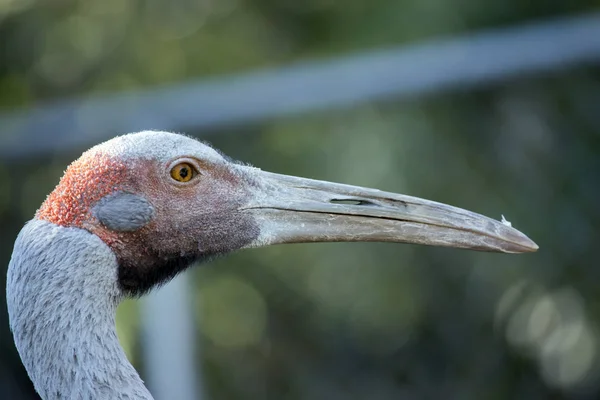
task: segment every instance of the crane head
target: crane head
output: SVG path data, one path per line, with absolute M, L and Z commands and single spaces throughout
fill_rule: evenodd
M 113 250 L 119 264 L 118 275 L 119 285 L 127 295 L 139 295 L 168 280 L 194 262 L 240 249 L 284 243 L 350 241 L 400 242 L 454 247 L 485 251 L 519 253 L 537 251 L 537 245 L 526 236 L 509 225 L 463 209 L 415 197 L 359 187 L 270 173 L 229 159 L 207 145 L 186 136 L 166 132 L 147 131 L 117 137 L 90 149 L 68 167 L 62 179 L 37 212 L 36 217 L 62 226 L 84 229 L 96 235 Z

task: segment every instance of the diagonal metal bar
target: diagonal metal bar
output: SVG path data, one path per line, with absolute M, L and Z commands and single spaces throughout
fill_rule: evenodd
M 180 130 L 185 129 L 209 129 L 258 121 L 310 111 L 353 106 L 365 102 L 398 99 L 478 86 L 490 85 L 523 74 L 544 72 L 600 62 L 600 12 L 586 15 L 469 35 L 398 48 L 367 52 L 325 61 L 305 62 L 277 69 L 270 69 L 239 75 L 219 77 L 164 87 L 97 97 L 65 100 L 0 115 L 0 159 L 42 155 L 83 148 L 116 134 L 146 129 Z

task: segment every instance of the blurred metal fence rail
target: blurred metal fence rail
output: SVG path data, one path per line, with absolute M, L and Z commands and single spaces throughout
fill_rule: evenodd
M 467 35 L 457 38 L 438 40 L 416 45 L 362 53 L 324 61 L 305 62 L 286 67 L 183 83 L 171 86 L 97 97 L 66 100 L 8 113 L 0 113 L 0 160 L 40 155 L 87 147 L 117 134 L 147 129 L 177 130 L 192 129 L 213 129 L 221 126 L 253 122 L 310 111 L 345 107 L 370 101 L 402 98 L 490 84 L 513 78 L 521 74 L 535 73 L 600 62 L 600 12 Z

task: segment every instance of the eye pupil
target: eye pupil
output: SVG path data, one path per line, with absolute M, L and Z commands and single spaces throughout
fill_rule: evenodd
M 186 178 L 188 176 L 189 170 L 188 171 L 187 167 L 182 167 L 179 173 L 181 178 Z

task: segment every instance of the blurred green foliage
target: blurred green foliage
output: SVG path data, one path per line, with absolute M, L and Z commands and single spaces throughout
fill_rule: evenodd
M 193 271 L 196 282 L 203 370 L 210 399 L 379 399 L 406 398 L 511 399 L 594 398 L 598 395 L 600 298 L 597 288 L 600 277 L 594 244 L 599 242 L 600 155 L 600 86 L 597 69 L 574 69 L 541 76 L 526 76 L 484 91 L 464 92 L 405 103 L 367 104 L 354 109 L 300 116 L 209 136 L 213 143 L 228 154 L 268 170 L 368 186 L 430 198 L 500 218 L 501 213 L 540 244 L 539 254 L 516 257 L 412 246 L 373 244 L 335 244 L 297 245 L 240 252 Z M 566 2 L 474 1 L 313 0 L 301 2 L 286 0 L 0 0 L 0 108 L 28 107 L 42 101 L 76 95 L 85 96 L 177 82 L 310 58 L 331 57 L 358 50 L 413 43 L 425 39 L 594 9 L 598 2 L 587 0 Z M 0 165 L 0 270 L 8 264 L 15 236 L 56 183 L 67 164 L 79 155 L 75 153 Z M 36 398 L 13 346 L 3 305 L 0 309 L 0 398 Z M 119 336 L 134 364 L 139 365 L 136 304 L 130 301 L 119 309 Z

